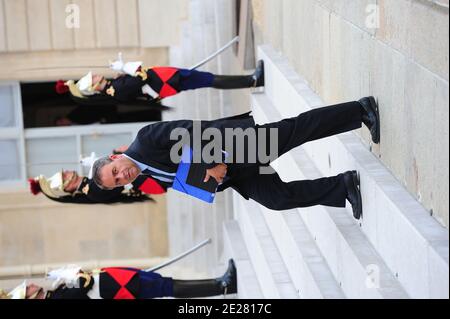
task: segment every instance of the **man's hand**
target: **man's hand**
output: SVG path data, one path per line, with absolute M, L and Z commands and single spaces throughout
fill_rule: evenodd
M 113 154 L 120 154 L 125 153 L 128 149 L 129 146 L 127 145 L 123 145 L 119 147 L 118 147 L 113 150 Z
M 212 176 L 220 185 L 222 183 L 227 173 L 227 165 L 223 164 L 219 164 L 213 168 L 206 171 L 206 176 L 204 180 L 205 183 L 209 181 Z

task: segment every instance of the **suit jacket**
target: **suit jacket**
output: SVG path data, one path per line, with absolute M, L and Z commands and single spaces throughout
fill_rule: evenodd
M 142 163 L 163 171 L 170 173 L 176 173 L 179 163 L 175 163 L 171 160 L 170 155 L 171 150 L 174 145 L 179 144 L 181 152 L 181 146 L 180 141 L 182 137 L 180 136 L 178 140 L 171 140 L 170 136 L 172 132 L 180 129 L 184 129 L 190 133 L 192 147 L 193 129 L 193 120 L 178 120 L 180 121 L 161 122 L 149 125 L 140 130 L 136 138 L 125 153 L 128 156 Z M 208 128 L 216 128 L 221 132 L 223 137 L 225 136 L 225 129 L 229 128 L 234 129 L 239 128 L 246 129 L 256 126 L 253 118 L 249 112 L 244 114 L 232 117 L 209 121 L 201 121 L 201 132 Z M 210 163 L 207 167 L 213 167 L 219 163 Z

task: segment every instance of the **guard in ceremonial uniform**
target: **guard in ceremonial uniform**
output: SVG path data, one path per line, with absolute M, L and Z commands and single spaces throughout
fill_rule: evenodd
M 47 291 L 37 285 L 24 283 L 8 293 L 3 293 L 3 298 L 14 299 L 145 299 L 169 297 L 182 298 L 197 298 L 217 296 L 237 293 L 237 271 L 233 260 L 230 260 L 228 268 L 224 275 L 218 278 L 199 280 L 179 280 L 168 277 L 164 277 L 155 272 L 147 272 L 139 269 L 118 267 L 106 268 L 90 272 L 84 272 L 78 267 L 67 267 L 50 272 L 48 277 L 55 280 L 54 285 L 55 289 Z
M 119 59 L 111 64 L 111 68 L 121 73 L 114 79 L 109 81 L 102 76 L 90 72 L 76 83 L 72 80 L 65 82 L 61 80 L 57 82 L 56 91 L 61 94 L 69 92 L 74 100 L 82 104 L 110 104 L 114 102 L 129 103 L 135 103 L 139 101 L 144 101 L 150 105 L 154 105 L 162 99 L 175 95 L 183 91 L 201 88 L 232 89 L 259 87 L 264 85 L 264 66 L 263 61 L 259 61 L 256 70 L 252 75 L 236 76 L 217 75 L 207 72 L 170 67 L 161 67 L 145 68 L 141 62 L 132 62 L 124 63 L 119 54 Z
M 167 189 L 151 178 L 143 176 L 132 183 L 132 187 L 127 188 L 123 187 L 112 190 L 104 190 L 99 188 L 93 181 L 87 177 L 80 176 L 74 171 L 69 171 L 65 170 L 57 173 L 48 179 L 42 175 L 29 180 L 31 192 L 35 195 L 42 193 L 50 199 L 61 203 L 84 204 L 106 204 L 143 202 L 153 200 L 146 194 L 152 194 L 156 195 L 165 193 Z

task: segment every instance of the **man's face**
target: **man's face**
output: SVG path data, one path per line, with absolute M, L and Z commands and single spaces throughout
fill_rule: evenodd
M 72 193 L 75 192 L 79 184 L 79 177 L 76 171 L 69 171 L 65 170 L 64 172 L 63 170 L 63 178 L 64 184 L 68 183 L 67 184 L 64 188 L 64 191 Z
M 26 295 L 26 299 L 31 299 L 29 298 L 36 299 L 44 299 L 45 295 L 44 289 L 41 287 L 34 284 L 29 284 L 28 286 L 27 284 Z
M 100 173 L 102 184 L 105 188 L 111 189 L 122 186 L 126 185 L 133 182 L 138 176 L 140 174 L 140 170 L 136 164 L 129 159 L 122 155 L 111 155 L 112 162 L 106 165 L 101 168 Z
M 106 79 L 101 75 L 94 74 L 92 77 L 92 85 L 95 89 L 97 91 L 102 91 L 104 88 L 106 84 Z

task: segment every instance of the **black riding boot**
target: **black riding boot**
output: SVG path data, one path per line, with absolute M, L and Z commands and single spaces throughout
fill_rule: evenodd
M 225 294 L 232 294 L 237 293 L 237 271 L 233 260 L 229 260 L 229 266 L 225 274 L 221 277 L 213 279 L 201 280 L 173 280 L 173 292 L 175 298 L 198 298 L 215 296 Z
M 239 89 L 244 88 L 259 87 L 264 86 L 264 64 L 262 60 L 258 62 L 258 65 L 255 71 L 252 75 L 244 76 L 232 76 L 218 75 L 214 75 L 214 79 L 212 87 L 218 89 Z

